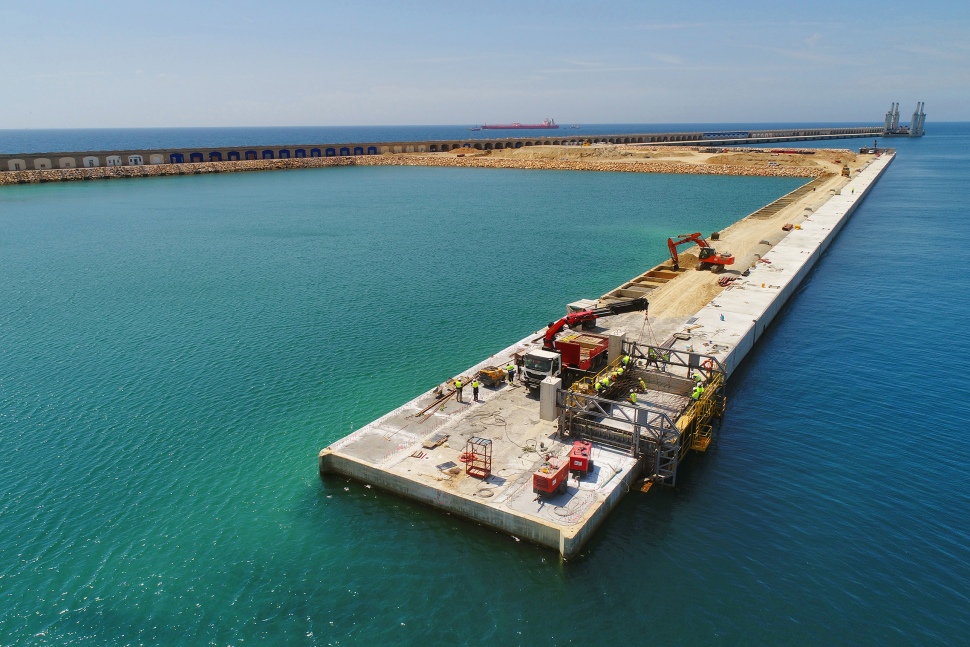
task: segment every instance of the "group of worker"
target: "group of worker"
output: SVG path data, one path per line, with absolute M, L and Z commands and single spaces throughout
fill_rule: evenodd
M 670 351 L 659 352 L 652 347 L 648 349 L 647 360 L 647 365 L 648 367 L 652 365 L 662 371 L 666 371 L 666 367 L 670 360 Z
M 703 376 L 699 372 L 695 371 L 692 375 L 692 379 L 694 380 L 694 387 L 691 394 L 691 398 L 694 402 L 698 401 L 705 390 Z
M 464 386 L 460 378 L 455 378 L 454 385 L 456 396 L 456 401 L 459 403 L 463 403 L 462 395 Z M 510 386 L 514 386 L 514 378 L 516 369 L 513 363 L 510 362 L 506 368 L 507 374 L 507 381 Z M 477 378 L 470 383 L 473 391 L 473 400 L 478 403 L 479 400 L 479 389 L 481 384 Z
M 603 394 L 611 386 L 616 384 L 630 366 L 631 359 L 629 355 L 625 354 L 621 357 L 619 365 L 616 368 L 594 382 L 594 389 L 597 394 Z

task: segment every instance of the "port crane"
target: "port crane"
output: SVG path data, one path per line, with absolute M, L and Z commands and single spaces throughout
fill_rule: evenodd
M 716 273 L 722 271 L 724 266 L 734 264 L 735 258 L 731 253 L 725 252 L 719 254 L 702 236 L 700 232 L 689 234 L 679 234 L 676 239 L 668 238 L 668 245 L 674 269 L 679 269 L 679 260 L 677 246 L 693 243 L 700 247 L 698 270 L 710 270 Z

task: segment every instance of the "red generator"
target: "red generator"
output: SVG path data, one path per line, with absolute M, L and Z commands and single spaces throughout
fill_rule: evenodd
M 592 443 L 587 441 L 575 440 L 569 456 L 569 471 L 580 475 L 592 473 L 594 467 L 592 457 Z
M 569 462 L 558 458 L 549 456 L 540 468 L 533 475 L 533 492 L 540 496 L 549 495 L 566 492 L 569 467 Z

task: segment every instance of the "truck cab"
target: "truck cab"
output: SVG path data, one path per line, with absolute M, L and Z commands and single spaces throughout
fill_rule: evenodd
M 523 376 L 523 381 L 531 388 L 537 388 L 539 383 L 548 376 L 556 377 L 560 376 L 562 370 L 560 353 L 546 350 L 532 350 L 524 357 Z

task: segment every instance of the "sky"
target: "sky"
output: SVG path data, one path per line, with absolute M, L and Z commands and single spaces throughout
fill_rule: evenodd
M 904 123 L 919 101 L 925 101 L 928 121 L 970 121 L 970 2 L 757 1 L 685 2 L 655 1 L 546 2 L 308 1 L 112 1 L 0 0 L 0 129 L 45 128 L 399 125 L 534 122 L 550 116 L 561 123 L 644 123 L 881 122 L 891 102 L 898 101 Z

